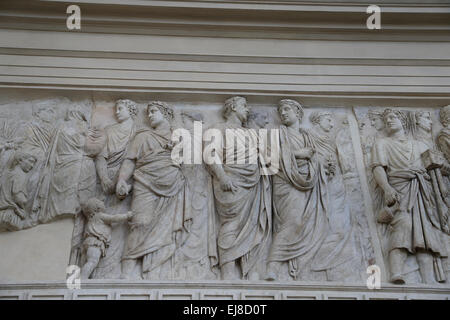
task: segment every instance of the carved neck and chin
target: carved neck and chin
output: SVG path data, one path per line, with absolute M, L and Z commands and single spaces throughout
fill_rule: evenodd
M 403 138 L 405 137 L 405 133 L 403 128 L 393 128 L 387 127 L 387 132 L 388 136 L 395 138 Z
M 243 124 L 243 120 L 241 120 L 239 116 L 238 116 L 236 112 L 232 112 L 228 117 L 226 121 L 229 125 L 230 124 L 237 126 L 242 126 Z
M 151 126 L 153 130 L 154 129 L 156 131 L 164 134 L 165 133 L 170 132 L 170 126 L 169 122 L 165 119 L 163 119 L 163 120 L 159 122 L 154 124 L 152 122 Z

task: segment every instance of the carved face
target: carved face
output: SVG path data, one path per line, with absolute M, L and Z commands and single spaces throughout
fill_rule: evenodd
M 287 104 L 282 104 L 279 109 L 279 113 L 282 123 L 287 126 L 290 126 L 299 120 L 298 119 L 296 112 Z
M 384 122 L 381 116 L 370 116 L 370 122 L 371 126 L 375 128 L 378 131 L 382 130 L 384 127 Z
M 422 113 L 417 113 L 416 116 L 416 122 L 418 126 L 428 132 L 430 132 L 432 128 L 432 123 L 431 114 L 428 112 L 424 112 Z
M 238 119 L 242 122 L 246 122 L 248 118 L 249 112 L 250 112 L 247 106 L 247 105 L 246 101 L 242 99 L 243 100 L 239 100 L 236 102 L 235 103 L 233 107 L 234 112 L 236 112 Z
M 28 172 L 34 167 L 36 160 L 34 157 L 25 157 L 27 158 L 22 158 L 19 162 L 19 164 L 21 168 L 24 172 Z
M 396 114 L 391 112 L 386 115 L 385 114 L 384 120 L 387 130 L 392 133 L 395 132 L 399 132 L 397 131 L 403 130 L 403 126 L 401 121 Z
M 255 118 L 254 121 L 256 125 L 260 128 L 265 128 L 269 123 L 268 119 L 267 114 L 262 113 L 258 113 Z
M 122 122 L 130 118 L 131 116 L 129 112 L 129 110 L 125 104 L 126 103 L 120 102 L 116 104 L 116 112 L 115 112 L 118 122 Z
M 321 115 L 319 119 L 319 125 L 323 131 L 328 133 L 329 132 L 333 129 L 334 125 L 334 121 L 330 115 Z
M 36 113 L 36 117 L 40 119 L 42 121 L 48 123 L 52 122 L 55 118 L 55 111 L 50 107 L 40 107 Z
M 165 120 L 164 116 L 163 115 L 157 106 L 153 105 L 148 108 L 148 117 L 150 125 L 153 128 L 155 128 Z

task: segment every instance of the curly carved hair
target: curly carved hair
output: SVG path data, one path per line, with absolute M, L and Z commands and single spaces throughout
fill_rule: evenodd
M 332 114 L 330 112 L 324 111 L 314 111 L 316 112 L 312 112 L 309 118 L 310 122 L 313 124 L 318 124 L 320 121 L 321 117 L 326 116 L 331 116 L 332 118 Z
M 230 114 L 231 114 L 233 106 L 237 104 L 239 101 L 243 101 L 245 103 L 247 102 L 246 98 L 239 96 L 236 96 L 229 98 L 224 102 L 223 112 L 223 116 L 226 120 Z
M 96 198 L 91 198 L 84 204 L 83 208 L 83 212 L 87 215 L 90 216 L 96 213 L 97 212 L 104 210 L 105 207 L 104 202 Z
M 151 106 L 156 106 L 167 120 L 170 122 L 172 122 L 174 118 L 174 112 L 172 108 L 166 102 L 158 101 L 152 101 L 148 103 L 147 108 L 147 114 Z
M 388 108 L 384 110 L 382 114 L 383 121 L 385 121 L 385 117 L 389 114 L 391 113 L 395 114 L 400 121 L 401 121 L 402 125 L 405 130 L 407 129 L 408 122 L 407 121 L 407 117 L 405 113 L 401 111 L 397 110 L 393 110 L 393 109 Z
M 281 106 L 286 105 L 287 105 L 292 108 L 297 115 L 298 119 L 301 121 L 304 115 L 304 113 L 303 108 L 301 104 L 295 100 L 289 99 L 283 99 L 279 101 L 277 110 L 278 110 L 279 113 L 280 111 Z
M 116 105 L 123 104 L 126 106 L 131 116 L 134 117 L 136 116 L 138 111 L 137 106 L 137 104 L 133 101 L 129 99 L 120 99 L 116 101 Z
M 443 126 L 447 126 L 449 124 L 450 120 L 450 105 L 448 105 L 441 108 L 439 114 L 440 118 L 440 122 L 441 122 Z

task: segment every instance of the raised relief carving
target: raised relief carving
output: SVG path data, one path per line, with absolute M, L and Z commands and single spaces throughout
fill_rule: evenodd
M 104 203 L 98 199 L 94 198 L 90 198 L 86 203 L 83 212 L 86 216 L 87 222 L 85 227 L 83 243 L 83 251 L 86 256 L 86 261 L 82 267 L 81 272 L 81 279 L 88 279 L 91 275 L 93 271 L 97 266 L 100 260 L 100 258 L 106 256 L 106 251 L 110 244 L 111 240 L 111 224 L 125 221 L 132 218 L 133 213 L 129 212 L 125 214 L 106 214 L 106 209 Z
M 215 216 L 214 200 L 212 192 L 212 182 L 211 177 L 203 163 L 201 164 L 182 164 L 182 172 L 186 179 L 186 190 L 191 213 L 192 219 L 188 221 L 187 232 L 183 232 L 184 239 L 175 254 L 175 277 L 181 279 L 216 279 L 218 275 L 218 258 L 216 236 L 217 238 L 217 220 Z M 181 114 L 182 118 L 183 127 L 188 130 L 192 138 L 191 145 L 191 149 L 195 149 L 195 143 L 202 145 L 202 132 L 199 136 L 194 133 L 194 125 L 203 124 L 204 120 L 202 114 L 197 112 L 188 112 L 186 111 Z M 193 141 L 198 138 L 201 141 Z
M 374 259 L 372 250 L 358 250 L 356 245 L 364 246 L 367 240 L 362 237 L 358 228 L 364 223 L 363 218 L 354 216 L 349 204 L 346 187 L 354 185 L 354 168 L 346 163 L 345 169 L 348 175 L 345 183 L 337 143 L 334 137 L 338 136 L 343 148 L 348 150 L 348 142 L 342 130 L 337 134 L 333 131 L 335 115 L 329 112 L 311 112 L 310 119 L 313 129 L 306 129 L 300 125 L 304 115 L 303 107 L 296 100 L 284 99 L 279 102 L 278 109 L 282 124 L 280 128 L 280 155 L 281 161 L 280 170 L 273 178 L 273 202 L 274 210 L 273 239 L 270 251 L 267 280 L 316 280 L 325 281 L 348 280 L 359 280 L 365 264 Z M 349 190 L 356 190 L 355 185 Z
M 126 158 L 121 167 L 116 188 L 116 193 L 119 198 L 123 198 L 132 190 L 131 210 L 135 213 L 129 224 L 129 230 L 122 259 L 122 278 L 132 278 L 135 267 L 141 267 L 141 276 L 145 279 L 174 279 L 174 252 L 183 243 L 183 232 L 187 231 L 191 223 L 192 216 L 189 210 L 190 206 L 185 203 L 190 199 L 185 196 L 185 180 L 180 166 L 171 159 L 171 128 L 170 124 L 174 116 L 173 111 L 165 102 L 153 101 L 148 104 L 147 110 L 150 127 L 138 131 L 127 151 Z M 133 187 L 126 182 L 132 175 L 134 179 Z
M 447 251 L 440 227 L 431 181 L 424 164 L 423 158 L 430 149 L 428 145 L 407 135 L 407 117 L 405 113 L 399 110 L 385 109 L 383 113 L 386 137 L 380 138 L 375 141 L 371 155 L 371 166 L 376 184 L 383 192 L 383 206 L 378 214 L 378 222 L 389 225 L 387 235 L 388 239 L 387 248 L 391 282 L 400 284 L 405 283 L 405 261 L 409 255 L 413 255 L 417 260 L 422 281 L 428 283 L 442 282 L 446 280 L 445 270 L 442 265 L 442 258 L 447 257 Z
M 116 100 L 114 107 L 115 123 L 104 127 L 91 126 L 91 113 L 99 112 L 92 104 L 74 103 L 66 99 L 50 99 L 33 102 L 32 120 L 4 118 L 0 124 L 0 230 L 19 230 L 67 216 L 75 218 L 70 264 L 79 264 L 84 279 L 212 280 L 216 279 L 348 281 L 355 282 L 366 279 L 366 267 L 377 262 L 369 230 L 377 225 L 391 279 L 396 283 L 445 281 L 448 233 L 448 193 L 449 173 L 447 136 L 450 108 L 441 109 L 441 121 L 444 127 L 434 140 L 438 128 L 433 124 L 433 111 L 371 110 L 363 115 L 364 126 L 357 111 L 363 151 L 376 215 L 368 222 L 357 166 L 354 146 L 359 140 L 351 132 L 358 129 L 346 108 L 318 108 L 304 109 L 296 100 L 284 99 L 279 102 L 278 111 L 282 125 L 276 129 L 279 152 L 275 158 L 268 158 L 272 144 L 258 144 L 256 158 L 248 146 L 261 140 L 272 119 L 263 107 L 250 112 L 245 97 L 233 97 L 226 100 L 221 113 L 224 119 L 216 124 L 214 112 L 184 111 L 177 113 L 165 102 L 155 101 L 142 105 L 128 99 Z M 200 127 L 216 130 L 220 144 L 216 145 L 215 162 L 178 164 L 171 153 L 177 145 L 172 136 L 172 127 L 178 115 L 183 128 L 190 132 L 192 146 L 203 146 L 203 157 L 211 149 L 207 142 L 212 141 Z M 269 176 L 264 169 L 276 158 L 280 165 L 278 172 Z M 140 112 L 146 116 L 147 123 L 141 125 Z M 228 141 L 230 131 L 238 143 Z M 93 122 L 101 124 L 102 118 Z
M 0 186 L 0 228 L 12 231 L 19 230 L 24 228 L 24 224 L 28 215 L 26 211 L 26 205 L 29 198 L 29 193 L 27 189 L 29 175 L 27 173 L 33 168 L 36 162 L 36 157 L 33 155 L 27 154 L 21 151 L 16 151 L 14 155 L 14 160 L 10 169 L 8 169 L 4 177 L 2 177 L 2 183 Z
M 119 171 L 122 164 L 126 158 L 128 148 L 136 132 L 136 119 L 138 112 L 137 104 L 133 101 L 129 99 L 120 99 L 115 102 L 114 113 L 117 122 L 108 126 L 104 129 L 104 142 L 102 151 L 96 156 L 96 168 L 99 179 L 100 189 L 98 197 L 105 202 L 106 210 L 108 214 L 119 214 L 127 212 L 130 208 L 131 197 L 129 196 L 124 199 L 117 198 L 115 194 L 115 189 L 118 179 Z M 97 267 L 92 274 L 92 278 L 119 278 L 121 274 L 121 267 L 120 267 L 124 246 L 128 231 L 128 226 L 125 224 L 114 224 L 112 228 L 111 242 L 107 249 L 105 254 L 100 260 Z
M 219 147 L 219 163 L 210 164 L 209 168 L 213 176 L 213 192 L 215 200 L 215 206 L 219 221 L 219 225 L 217 244 L 222 279 L 257 279 L 263 276 L 262 271 L 258 267 L 268 244 L 271 228 L 271 206 L 269 181 L 266 176 L 261 176 L 260 168 L 258 163 L 253 163 L 249 160 L 250 154 L 238 154 L 238 148 L 234 148 L 234 143 L 230 146 L 224 143 L 226 139 L 226 129 L 242 130 L 242 134 L 237 134 L 236 139 L 245 139 L 246 131 L 251 137 L 251 132 L 245 130 L 243 126 L 246 122 L 249 112 L 246 99 L 242 97 L 233 97 L 226 100 L 223 109 L 223 116 L 226 121 L 215 124 L 213 128 L 219 130 L 222 137 L 222 143 Z M 242 162 L 238 164 L 233 159 L 244 158 Z M 244 140 L 239 142 L 240 146 L 245 146 L 246 142 Z
M 68 109 L 65 120 L 56 131 L 51 143 L 48 148 L 46 158 L 37 189 L 37 194 L 33 206 L 33 214 L 36 214 L 40 223 L 47 223 L 61 217 L 74 216 L 81 212 L 81 204 L 87 201 L 88 197 L 95 193 L 96 176 L 95 171 L 94 161 L 92 157 L 85 152 L 86 138 L 88 134 L 89 118 L 83 111 L 74 109 Z

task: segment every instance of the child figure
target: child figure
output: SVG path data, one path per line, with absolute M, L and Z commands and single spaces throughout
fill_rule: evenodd
M 115 222 L 120 222 L 131 219 L 134 214 L 130 211 L 125 214 L 119 214 L 111 215 L 105 213 L 105 206 L 103 202 L 95 198 L 91 198 L 87 202 L 85 209 L 82 211 L 86 214 L 87 222 L 85 229 L 83 247 L 86 253 L 87 260 L 81 270 L 81 279 L 88 279 L 98 264 L 101 257 L 105 257 L 106 250 L 110 243 L 111 239 L 111 224 Z
M 22 229 L 24 226 L 24 221 L 27 217 L 25 209 L 28 200 L 27 185 L 27 173 L 33 169 L 37 159 L 32 155 L 20 151 L 16 151 L 12 165 L 12 169 L 8 170 L 0 187 L 0 226 L 5 229 L 12 231 Z

